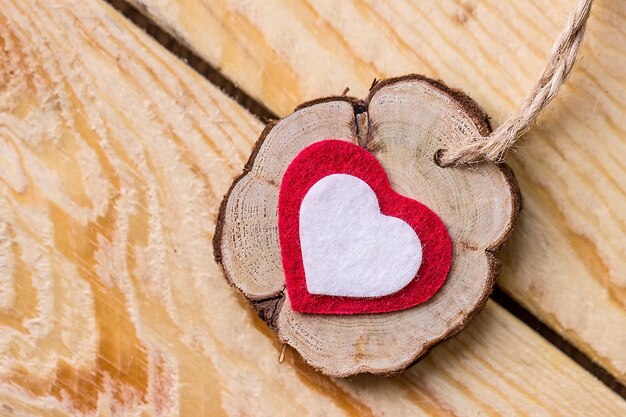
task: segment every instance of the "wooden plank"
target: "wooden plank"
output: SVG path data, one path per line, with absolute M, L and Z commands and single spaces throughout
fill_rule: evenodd
M 300 102 L 323 95 L 340 94 L 347 85 L 354 96 L 365 97 L 372 80 L 414 72 L 444 80 L 447 84 L 464 89 L 487 110 L 496 124 L 519 104 L 540 73 L 551 45 L 575 1 L 526 0 L 521 2 L 447 0 L 442 2 L 398 1 L 296 1 L 266 2 L 179 0 L 131 0 L 163 26 L 252 95 L 282 116 Z M 626 2 L 595 1 L 581 60 L 564 90 L 510 159 L 522 190 L 524 205 L 519 228 L 503 256 L 505 263 L 498 285 L 621 380 L 626 383 L 626 229 L 625 166 L 619 156 L 626 152 L 626 31 Z
M 232 179 L 237 175 L 262 127 L 257 120 L 102 2 L 1 0 L 0 7 L 0 285 L 0 409 L 4 415 L 235 415 L 413 415 L 562 413 L 626 415 L 624 401 L 502 308 L 492 303 L 468 329 L 401 376 L 385 379 L 364 376 L 347 380 L 328 379 L 311 370 L 290 350 L 283 365 L 276 363 L 280 347 L 265 326 L 225 282 L 213 259 L 211 241 L 218 204 Z

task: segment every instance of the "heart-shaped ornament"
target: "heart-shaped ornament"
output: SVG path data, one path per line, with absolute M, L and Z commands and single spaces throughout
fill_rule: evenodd
M 402 289 L 414 279 L 421 264 L 422 246 L 416 232 L 408 223 L 398 218 L 382 214 L 376 194 L 366 182 L 354 176 L 346 174 L 330 174 L 313 185 L 306 194 L 301 205 L 299 222 L 301 248 L 307 289 L 311 294 L 350 297 L 370 298 L 390 295 Z
M 282 258 L 291 305 L 294 311 L 322 314 L 384 313 L 412 307 L 431 298 L 444 282 L 450 267 L 452 248 L 450 237 L 441 219 L 425 205 L 396 193 L 392 187 L 383 168 L 373 155 L 363 148 L 343 140 L 324 140 L 308 146 L 295 158 L 283 176 L 278 205 L 278 223 Z
M 366 372 L 386 375 L 402 370 L 427 353 L 431 347 L 461 330 L 485 305 L 499 267 L 493 254 L 503 244 L 515 224 L 520 203 L 515 181 L 505 164 L 482 163 L 467 167 L 441 167 L 437 162 L 438 151 L 490 133 L 488 118 L 469 97 L 434 80 L 414 75 L 376 83 L 364 101 L 342 96 L 306 102 L 288 116 L 269 125 L 261 135 L 241 176 L 234 182 L 221 207 L 214 240 L 216 260 L 221 264 L 227 278 L 246 298 L 282 341 L 296 349 L 309 364 L 329 375 L 345 376 Z

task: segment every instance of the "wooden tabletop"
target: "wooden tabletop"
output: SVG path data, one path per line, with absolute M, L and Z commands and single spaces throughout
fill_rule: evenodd
M 331 379 L 309 368 L 291 348 L 279 365 L 280 343 L 225 280 L 214 261 L 211 243 L 218 207 L 233 179 L 239 175 L 263 126 L 262 118 L 288 115 L 299 102 L 349 89 L 350 96 L 365 97 L 373 79 L 418 72 L 464 90 L 491 115 L 494 126 L 518 105 L 539 74 L 552 44 L 575 0 L 473 1 L 348 1 L 138 0 L 105 2 L 101 0 L 0 0 L 0 415 L 280 416 L 543 415 L 626 415 L 626 172 L 623 156 L 626 152 L 626 2 L 596 0 L 580 60 L 563 90 L 509 159 L 525 200 L 520 225 L 500 256 L 503 266 L 494 297 L 469 327 L 401 375 L 385 378 L 364 375 L 347 379 Z

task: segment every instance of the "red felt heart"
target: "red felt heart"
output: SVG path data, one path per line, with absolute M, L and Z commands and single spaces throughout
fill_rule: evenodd
M 292 309 L 298 312 L 322 314 L 346 314 L 381 313 L 407 309 L 430 299 L 443 284 L 449 271 L 452 257 L 452 242 L 444 224 L 438 216 L 424 204 L 396 193 L 393 189 L 383 168 L 374 156 L 362 147 L 341 140 L 327 139 L 313 144 L 302 150 L 290 164 L 283 177 L 280 189 L 278 209 L 278 226 L 281 252 L 287 288 Z M 382 215 L 400 218 L 414 229 L 422 245 L 422 261 L 416 276 L 405 286 L 397 292 L 385 296 L 364 298 L 311 294 L 307 288 L 300 236 L 300 209 L 305 195 L 319 180 L 333 174 L 347 174 L 363 180 L 375 192 Z

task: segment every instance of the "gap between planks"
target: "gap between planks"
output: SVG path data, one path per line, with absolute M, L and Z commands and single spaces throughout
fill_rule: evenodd
M 218 69 L 199 56 L 173 36 L 153 21 L 145 12 L 123 0 L 104 0 L 108 3 L 133 23 L 210 82 L 215 85 L 253 115 L 265 123 L 280 117 L 262 103 L 258 101 L 241 89 Z M 543 322 L 502 290 L 497 284 L 490 298 L 528 326 L 594 376 L 609 388 L 626 400 L 626 386 L 616 379 L 612 374 Z
M 226 94 L 264 123 L 280 118 L 264 105 L 253 98 L 244 91 L 239 88 L 235 83 L 223 74 L 216 68 L 193 52 L 187 47 L 161 28 L 141 10 L 123 0 L 104 0 L 121 13 L 128 19 L 143 30 L 150 36 L 210 82 L 218 87 Z

